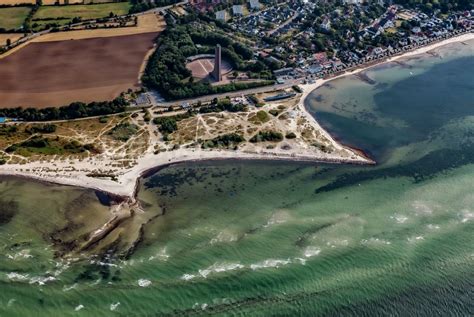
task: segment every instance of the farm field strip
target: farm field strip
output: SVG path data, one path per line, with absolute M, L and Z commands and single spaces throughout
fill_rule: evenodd
M 36 0 L 0 0 L 0 5 L 15 6 L 15 5 L 26 4 L 32 4 L 32 5 L 36 4 Z
M 0 47 L 5 46 L 8 39 L 10 39 L 11 43 L 13 43 L 22 37 L 23 37 L 23 34 L 21 33 L 8 33 L 4 34 L 0 33 Z
M 63 18 L 71 20 L 76 17 L 80 17 L 84 20 L 89 19 L 94 19 L 106 17 L 111 13 L 118 15 L 124 15 L 128 13 L 130 6 L 129 2 L 120 2 L 116 3 L 111 3 L 87 5 L 77 5 L 55 6 L 41 6 L 33 17 L 33 21 L 37 19 L 49 19 L 53 20 L 59 18 Z
M 30 7 L 7 7 L 5 8 L 0 8 L 0 29 L 11 30 L 17 29 L 21 27 L 28 15 L 31 9 Z
M 0 107 L 36 107 L 63 106 L 75 101 L 89 102 L 93 101 L 110 100 L 116 97 L 124 90 L 138 88 L 138 76 L 140 68 L 148 51 L 153 48 L 153 41 L 159 33 L 146 33 L 134 35 L 96 38 L 70 41 L 31 43 L 14 53 L 0 60 Z M 19 73 L 18 69 L 26 70 Z
M 107 29 L 81 30 L 48 33 L 32 40 L 31 42 L 49 42 L 54 41 L 77 40 L 91 38 L 122 36 L 156 32 L 160 32 L 164 30 L 166 26 L 164 19 L 162 16 L 151 13 L 138 16 L 138 25 L 134 27 L 111 28 Z

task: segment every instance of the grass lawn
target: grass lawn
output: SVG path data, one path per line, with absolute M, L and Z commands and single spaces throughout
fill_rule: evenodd
M 101 18 L 110 16 L 108 15 L 112 12 L 117 15 L 123 15 L 128 13 L 130 6 L 129 2 L 122 2 L 118 3 L 97 4 L 85 5 L 77 5 L 55 6 L 41 6 L 33 17 L 33 21 L 36 19 L 48 19 L 65 18 L 71 20 L 75 17 L 80 17 L 84 20 Z M 61 20 L 62 23 L 65 20 Z
M 0 8 L 0 27 L 7 30 L 11 30 L 20 28 L 24 22 L 29 13 L 32 8 L 26 7 L 12 7 L 8 8 Z

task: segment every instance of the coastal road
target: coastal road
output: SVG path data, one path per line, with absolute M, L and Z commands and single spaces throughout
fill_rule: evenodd
M 278 84 L 237 91 L 233 92 L 217 94 L 203 96 L 180 100 L 166 102 L 160 102 L 153 99 L 155 98 L 149 98 L 152 102 L 152 108 L 166 108 L 170 106 L 174 106 L 179 105 L 183 103 L 195 103 L 199 102 L 199 101 L 203 103 L 211 101 L 215 98 L 231 97 L 229 98 L 238 97 L 245 95 L 270 92 L 288 88 L 292 86 L 300 83 L 301 79 L 297 80 L 293 80 L 286 82 L 283 84 Z

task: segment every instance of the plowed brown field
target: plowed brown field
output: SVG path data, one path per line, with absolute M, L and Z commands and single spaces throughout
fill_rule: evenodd
M 34 107 L 39 108 L 51 106 L 63 106 L 75 101 L 87 102 L 109 100 L 114 98 L 127 89 L 138 87 L 138 76 L 141 65 L 146 54 L 153 46 L 153 40 L 159 33 L 148 33 L 144 34 L 64 41 L 32 43 L 11 55 L 0 60 L 0 107 Z

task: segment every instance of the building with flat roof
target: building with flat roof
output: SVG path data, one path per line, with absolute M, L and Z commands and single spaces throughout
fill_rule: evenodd
M 250 0 L 249 3 L 251 9 L 254 10 L 259 10 L 261 8 L 261 4 L 260 4 L 259 0 Z
M 243 16 L 244 12 L 244 10 L 243 5 L 233 5 L 232 8 L 232 14 L 235 16 Z
M 226 10 L 220 10 L 222 11 L 217 11 L 215 15 L 216 15 L 216 20 L 225 21 L 227 20 L 227 14 Z
M 276 70 L 273 71 L 274 75 L 278 77 L 279 76 L 283 76 L 288 75 L 294 71 L 294 69 L 290 67 L 286 68 L 284 68 Z

